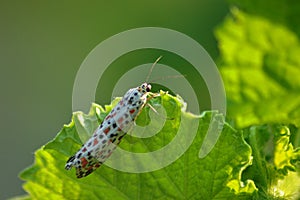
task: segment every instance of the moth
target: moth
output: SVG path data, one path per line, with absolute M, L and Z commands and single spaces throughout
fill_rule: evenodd
M 137 87 L 129 89 L 115 107 L 111 111 L 106 117 L 100 125 L 95 131 L 91 137 L 81 148 L 77 153 L 69 158 L 65 166 L 65 170 L 69 170 L 73 167 L 77 168 L 76 169 L 76 174 L 77 178 L 81 178 L 86 176 L 90 174 L 102 165 L 111 155 L 127 132 L 132 128 L 137 117 L 150 99 L 157 95 L 155 95 L 148 97 L 148 95 L 151 90 L 151 85 L 148 83 L 144 83 Z M 152 66 L 148 75 L 147 80 L 154 66 L 159 60 L 162 57 L 159 57 Z

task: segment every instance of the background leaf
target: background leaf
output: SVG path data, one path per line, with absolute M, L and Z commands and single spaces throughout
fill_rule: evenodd
M 277 125 L 263 125 L 259 126 L 253 126 L 244 130 L 244 136 L 251 147 L 253 152 L 253 164 L 248 168 L 246 170 L 244 174 L 244 178 L 251 178 L 255 183 L 258 189 L 258 199 L 263 198 L 267 198 L 298 199 L 300 195 L 300 178 L 299 174 L 300 154 L 300 148 L 295 148 L 290 141 L 291 132 L 287 126 Z
M 228 106 L 228 117 L 234 127 L 242 129 L 246 140 L 252 149 L 253 163 L 244 173 L 244 178 L 253 180 L 258 190 L 257 195 L 253 196 L 254 199 L 299 199 L 300 195 L 299 156 L 300 126 L 300 82 L 297 78 L 300 74 L 300 63 L 298 58 L 300 53 L 299 32 L 299 14 L 298 9 L 300 5 L 297 1 L 247 1 L 229 0 L 240 8 L 232 7 L 231 15 L 226 18 L 223 24 L 216 29 L 216 35 L 218 39 L 220 51 L 219 65 L 226 91 Z
M 292 123 L 298 126 L 300 125 L 300 98 L 299 94 L 300 88 L 300 82 L 298 78 L 300 75 L 300 62 L 298 58 L 300 51 L 298 36 L 282 25 L 273 23 L 267 19 L 257 16 L 247 14 L 237 9 L 232 9 L 232 16 L 227 17 L 223 24 L 217 29 L 216 34 L 219 41 L 220 51 L 221 55 L 220 60 L 220 69 L 225 85 L 228 102 L 228 116 L 235 121 L 237 127 L 246 127 L 254 124 L 273 123 L 283 123 L 287 124 Z
M 275 1 L 267 0 L 263 1 L 257 0 L 228 0 L 229 3 L 233 5 L 237 6 L 244 11 L 252 15 L 255 15 L 263 17 L 276 24 L 280 24 L 285 26 L 289 29 L 291 30 L 298 35 L 299 38 L 300 34 L 299 20 L 300 14 L 299 12 L 300 8 L 300 2 L 296 0 L 280 1 Z

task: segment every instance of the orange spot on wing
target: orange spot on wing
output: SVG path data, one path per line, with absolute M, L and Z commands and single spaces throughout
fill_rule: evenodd
M 121 124 L 123 121 L 123 117 L 121 117 L 118 119 L 118 123 Z
M 101 167 L 100 166 L 100 164 L 98 162 L 95 166 L 95 168 Z
M 104 132 L 106 134 L 110 131 L 110 127 L 109 127 L 105 129 Z
M 86 157 L 83 157 L 79 160 L 81 160 L 82 167 L 85 168 L 85 167 L 88 163 L 88 161 L 84 158 Z
M 135 111 L 135 109 L 133 109 L 129 111 L 132 115 Z
M 96 137 L 93 142 L 93 146 L 97 145 L 99 141 L 98 141 Z

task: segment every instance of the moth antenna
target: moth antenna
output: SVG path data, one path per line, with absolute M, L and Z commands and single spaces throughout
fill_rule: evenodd
M 154 67 L 159 61 L 162 57 L 163 56 L 159 56 L 156 60 L 152 65 L 149 71 L 147 76 L 146 81 L 148 84 L 149 79 Z
M 151 80 L 151 82 L 154 82 L 159 80 L 163 80 L 171 78 L 182 78 L 188 76 L 186 75 L 172 75 L 170 76 L 165 76 L 159 77 L 155 79 Z

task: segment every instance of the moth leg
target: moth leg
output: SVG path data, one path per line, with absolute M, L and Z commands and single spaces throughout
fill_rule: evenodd
M 173 118 L 167 117 L 165 117 L 159 114 L 157 111 L 151 104 L 147 103 L 146 106 L 150 106 L 148 107 L 160 117 L 165 120 L 174 120 L 174 116 Z M 147 102 L 150 102 L 148 101 L 152 99 L 152 98 L 160 96 L 160 94 L 158 93 L 154 93 L 153 95 L 148 98 L 147 97 Z

